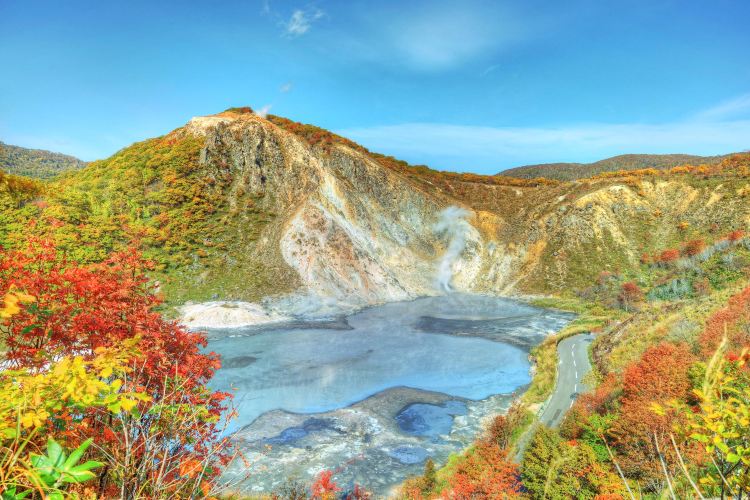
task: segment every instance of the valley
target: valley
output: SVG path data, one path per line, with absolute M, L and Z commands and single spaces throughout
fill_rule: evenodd
M 465 479 L 468 470 L 500 469 L 529 471 L 540 446 L 554 446 L 567 460 L 583 449 L 592 467 L 608 464 L 599 435 L 586 433 L 576 419 L 596 419 L 604 410 L 590 407 L 599 390 L 616 399 L 618 379 L 658 346 L 700 345 L 701 326 L 733 295 L 742 293 L 750 255 L 743 227 L 750 223 L 748 154 L 730 155 L 710 164 L 602 172 L 593 177 L 568 181 L 440 172 L 383 156 L 327 131 L 273 116 L 261 117 L 248 108 L 234 108 L 213 116 L 197 117 L 164 136 L 134 144 L 107 158 L 42 182 L 5 174 L 0 209 L 0 241 L 9 252 L 48 251 L 85 270 L 132 268 L 159 317 L 175 319 L 193 331 L 208 331 L 201 356 L 220 356 L 203 383 L 217 395 L 232 394 L 230 402 L 210 410 L 230 417 L 220 432 L 211 418 L 203 423 L 234 450 L 216 470 L 215 489 L 222 494 L 263 495 L 298 484 L 315 483 L 328 471 L 353 492 L 362 483 L 377 495 L 403 495 L 417 484 L 426 498 Z M 603 465 L 600 484 L 619 492 L 617 474 Z M 432 462 L 442 466 L 428 489 L 420 472 Z M 570 448 L 559 436 L 584 438 L 586 448 Z M 6 257 L 6 269 L 25 264 L 21 257 Z M 109 263 L 120 254 L 138 260 L 127 264 Z
M 0 500 L 750 500 L 750 70 L 750 1 L 527 2 L 518 0 L 404 1 L 262 0 L 124 2 L 0 0 L 0 313 Z

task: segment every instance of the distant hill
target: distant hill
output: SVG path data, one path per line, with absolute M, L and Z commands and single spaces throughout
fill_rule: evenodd
M 503 171 L 500 175 L 522 178 L 534 178 L 541 177 L 559 180 L 573 180 L 590 177 L 603 172 L 622 170 L 634 170 L 646 168 L 653 168 L 662 170 L 685 164 L 716 164 L 729 155 L 713 156 L 699 156 L 683 154 L 627 154 L 616 156 L 591 163 L 552 163 L 521 166 Z
M 49 179 L 64 171 L 83 168 L 87 163 L 71 156 L 43 150 L 25 148 L 0 142 L 0 169 L 8 173 L 41 179 Z

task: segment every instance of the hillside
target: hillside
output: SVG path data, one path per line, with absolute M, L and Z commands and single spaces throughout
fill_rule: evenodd
M 498 293 L 559 293 L 591 282 L 603 270 L 616 271 L 637 265 L 641 254 L 690 238 L 731 231 L 750 221 L 750 210 L 744 197 L 749 187 L 734 165 L 704 174 L 688 172 L 678 175 L 641 172 L 636 175 L 595 178 L 582 182 L 532 181 L 501 176 L 442 173 L 379 155 L 322 129 L 273 116 L 261 118 L 248 109 L 240 108 L 196 119 L 166 135 L 135 144 L 81 170 L 68 172 L 51 188 L 43 204 L 25 205 L 18 219 L 44 221 L 34 231 L 52 231 L 80 260 L 97 261 L 109 252 L 136 243 L 156 264 L 155 274 L 170 304 L 215 299 L 257 300 L 265 296 L 295 292 L 362 305 L 435 293 L 445 285 L 457 290 Z M 12 246 L 22 235 L 6 227 L 0 229 L 0 242 Z M 439 276 L 441 269 L 450 273 L 447 281 Z
M 49 179 L 65 171 L 83 168 L 86 163 L 74 157 L 58 153 L 36 149 L 29 149 L 0 142 L 0 169 L 8 173 L 41 179 Z
M 590 177 L 601 173 L 622 170 L 633 170 L 651 168 L 662 170 L 669 169 L 676 166 L 688 164 L 696 165 L 705 164 L 711 165 L 719 162 L 727 156 L 700 156 L 681 154 L 624 154 L 590 163 L 552 163 L 521 166 L 502 171 L 499 175 L 530 179 L 540 177 L 549 179 L 564 180 L 568 181 Z
M 679 499 L 693 496 L 671 449 L 666 457 L 652 445 L 680 447 L 696 479 L 716 476 L 690 435 L 671 436 L 680 422 L 700 427 L 713 413 L 710 400 L 723 382 L 715 353 L 731 353 L 728 363 L 750 360 L 740 349 L 749 343 L 750 277 L 750 154 L 730 155 L 713 164 L 683 165 L 665 170 L 651 168 L 605 172 L 575 182 L 439 172 L 380 155 L 322 129 L 275 116 L 260 117 L 247 108 L 235 108 L 210 116 L 196 117 L 175 131 L 125 147 L 113 156 L 67 172 L 47 183 L 0 172 L 0 261 L 0 273 L 6 292 L 4 317 L 23 314 L 3 342 L 37 357 L 39 344 L 16 344 L 28 331 L 48 340 L 48 329 L 67 342 L 70 324 L 95 341 L 114 332 L 123 338 L 142 338 L 160 370 L 170 366 L 165 354 L 192 352 L 180 346 L 162 347 L 173 341 L 203 345 L 200 334 L 190 338 L 153 310 L 162 296 L 169 306 L 211 301 L 205 308 L 273 314 L 327 312 L 454 291 L 521 296 L 540 306 L 575 311 L 577 318 L 529 352 L 535 363 L 533 382 L 506 415 L 497 417 L 473 447 L 451 457 L 439 471 L 427 460 L 424 475 L 406 482 L 407 498 L 513 498 L 528 490 L 528 498 L 624 498 L 624 485 L 644 491 L 644 498 L 661 498 L 669 485 Z M 578 395 L 578 375 L 559 429 L 539 426 L 536 417 L 558 380 L 558 341 L 587 332 L 593 371 L 581 380 L 594 391 Z M 209 354 L 182 362 L 183 376 L 198 374 L 200 384 L 207 383 L 217 362 Z M 727 439 L 727 449 L 747 453 L 747 419 Z M 727 363 L 742 379 L 747 414 L 747 369 Z M 708 498 L 721 496 L 717 483 L 700 482 Z M 215 431 L 209 424 L 196 439 L 210 443 Z M 717 447 L 723 465 L 735 457 Z M 262 302 L 258 304 L 214 303 L 229 300 Z M 148 262 L 133 258 L 137 249 Z M 180 422 L 165 427 L 182 431 Z

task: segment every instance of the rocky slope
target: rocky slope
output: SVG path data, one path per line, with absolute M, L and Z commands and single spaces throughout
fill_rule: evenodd
M 506 294 L 559 292 L 591 283 L 602 269 L 616 271 L 637 263 L 642 252 L 658 249 L 685 239 L 687 233 L 721 232 L 737 229 L 737 220 L 746 225 L 750 211 L 743 198 L 747 185 L 742 177 L 719 180 L 703 180 L 690 177 L 607 179 L 549 185 L 498 185 L 481 178 L 471 182 L 453 178 L 435 180 L 429 175 L 407 175 L 356 146 L 341 140 L 326 153 L 252 115 L 194 118 L 187 130 L 206 135 L 205 160 L 231 164 L 246 181 L 243 188 L 264 194 L 264 200 L 280 217 L 266 232 L 264 252 L 279 252 L 284 261 L 297 272 L 302 287 L 315 296 L 360 304 L 403 299 L 448 289 Z
M 621 270 L 637 263 L 641 253 L 663 248 L 694 235 L 725 232 L 750 225 L 750 210 L 745 197 L 750 190 L 746 177 L 730 170 L 720 176 L 678 175 L 603 178 L 569 182 L 533 182 L 510 178 L 440 173 L 384 157 L 325 131 L 275 117 L 263 118 L 244 108 L 195 119 L 166 136 L 137 144 L 58 181 L 36 219 L 63 218 L 66 238 L 87 242 L 88 258 L 96 258 L 99 246 L 120 247 L 135 239 L 160 265 L 155 275 L 170 302 L 255 301 L 272 294 L 285 311 L 326 310 L 327 304 L 358 306 L 456 290 L 497 294 L 558 293 L 590 284 L 602 269 Z M 208 316 L 233 324 L 280 318 L 254 308 L 226 304 L 183 311 L 197 327 Z
M 228 194 L 231 205 L 239 192 L 254 195 L 259 208 L 276 216 L 263 230 L 253 252 L 282 263 L 294 270 L 296 280 L 305 296 L 358 305 L 403 299 L 433 293 L 450 283 L 439 283 L 439 266 L 452 241 L 461 240 L 455 261 L 442 266 L 456 265 L 456 286 L 469 289 L 478 277 L 484 246 L 478 231 L 462 219 L 471 213 L 454 210 L 442 213 L 442 226 L 440 213 L 455 202 L 447 197 L 423 191 L 396 172 L 384 167 L 363 151 L 339 143 L 327 152 L 255 115 L 227 113 L 219 116 L 195 118 L 181 132 L 205 137 L 205 146 L 201 152 L 201 162 L 208 165 L 225 165 L 234 180 Z

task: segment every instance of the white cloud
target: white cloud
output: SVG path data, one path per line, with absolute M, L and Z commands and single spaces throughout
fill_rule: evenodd
M 279 91 L 282 93 L 287 93 L 292 90 L 293 86 L 294 85 L 290 82 L 288 82 L 280 86 Z
M 500 52 L 508 50 L 520 42 L 544 32 L 544 27 L 550 20 L 523 15 L 520 7 L 511 8 L 506 5 L 470 0 L 463 2 L 450 2 L 442 0 L 433 0 L 428 2 L 410 3 L 401 3 L 391 8 L 386 7 L 377 15 L 369 16 L 350 30 L 351 37 L 341 49 L 349 49 L 351 57 L 422 72 L 446 71 L 470 62 L 481 62 L 487 65 L 487 58 L 496 56 Z
M 318 9 L 309 9 L 305 10 L 297 9 L 292 12 L 292 14 L 290 18 L 284 25 L 286 35 L 290 37 L 297 37 L 303 35 L 309 31 L 313 23 L 324 16 L 324 12 Z

